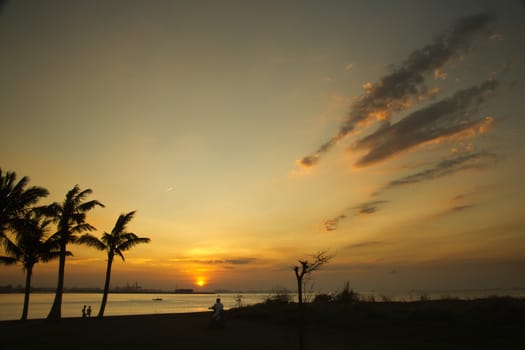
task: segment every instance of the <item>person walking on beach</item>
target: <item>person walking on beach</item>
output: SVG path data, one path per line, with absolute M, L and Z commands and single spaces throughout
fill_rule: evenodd
M 89 305 L 87 309 L 87 317 L 90 318 L 91 318 L 91 311 L 92 313 L 91 305 Z
M 82 312 L 82 318 L 86 318 L 86 305 L 83 305 Z

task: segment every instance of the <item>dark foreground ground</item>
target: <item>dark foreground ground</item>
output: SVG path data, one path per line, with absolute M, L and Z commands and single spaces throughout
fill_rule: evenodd
M 525 349 L 525 299 L 492 298 L 482 300 L 464 301 L 454 300 L 411 302 L 362 302 L 350 304 L 309 304 L 305 310 L 304 349 Z M 250 349 L 299 349 L 299 314 L 297 304 L 262 304 L 228 311 L 226 328 L 221 330 L 208 330 L 209 313 L 201 313 L 108 317 L 101 320 L 72 318 L 54 322 L 39 320 L 0 322 L 0 349 L 129 349 L 151 350 L 156 349 Z

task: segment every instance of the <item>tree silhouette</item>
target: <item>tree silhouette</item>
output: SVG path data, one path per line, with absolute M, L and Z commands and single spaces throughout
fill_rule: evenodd
M 294 270 L 297 282 L 298 297 L 299 309 L 299 350 L 303 350 L 304 336 L 304 316 L 303 295 L 304 277 L 309 276 L 312 272 L 316 271 L 321 268 L 321 266 L 330 261 L 334 257 L 331 255 L 327 255 L 328 251 L 320 251 L 313 255 L 311 260 L 298 260 L 300 266 L 295 266 Z
M 25 189 L 29 182 L 29 178 L 24 176 L 17 182 L 15 172 L 3 172 L 0 167 L 0 240 L 5 236 L 5 230 L 7 230 L 11 222 L 25 213 L 30 207 L 38 202 L 41 197 L 45 197 L 49 194 L 48 190 L 42 187 L 37 187 L 35 186 Z
M 17 218 L 12 221 L 11 225 L 15 233 L 14 241 L 7 236 L 5 236 L 3 244 L 7 256 L 0 256 L 0 263 L 7 265 L 21 263 L 26 274 L 24 302 L 21 320 L 26 320 L 28 315 L 28 311 L 31 288 L 31 280 L 34 265 L 40 261 L 45 262 L 59 257 L 59 249 L 56 241 L 46 237 L 51 220 L 47 219 L 38 208 L 27 213 L 22 217 Z
M 89 234 L 85 234 L 80 238 L 78 242 L 84 244 L 94 247 L 99 250 L 106 251 L 108 256 L 103 296 L 98 316 L 98 318 L 102 318 L 104 314 L 110 283 L 112 263 L 115 255 L 119 255 L 124 262 L 125 260 L 123 253 L 138 244 L 143 243 L 150 243 L 150 238 L 138 237 L 135 233 L 127 232 L 127 225 L 135 215 L 135 210 L 126 214 L 121 214 L 118 218 L 113 229 L 110 233 L 105 232 L 100 239 Z
M 321 268 L 321 266 L 330 261 L 334 257 L 331 255 L 327 255 L 328 251 L 320 251 L 313 255 L 311 261 L 307 260 L 298 260 L 301 266 L 295 266 L 294 270 L 297 281 L 298 295 L 298 299 L 299 305 L 303 305 L 303 297 L 304 277 L 309 275 L 313 272 Z
M 87 231 L 92 231 L 96 228 L 86 222 L 86 213 L 98 206 L 103 207 L 105 206 L 96 200 L 85 201 L 86 197 L 92 193 L 92 189 L 81 190 L 76 184 L 66 195 L 65 200 L 61 203 L 54 203 L 47 207 L 47 211 L 50 213 L 57 225 L 57 232 L 51 237 L 58 242 L 60 250 L 57 287 L 54 301 L 47 318 L 53 320 L 57 320 L 61 318 L 61 310 L 64 281 L 64 277 L 66 258 L 67 253 L 66 248 L 68 243 L 75 243 L 78 239 L 77 235 Z

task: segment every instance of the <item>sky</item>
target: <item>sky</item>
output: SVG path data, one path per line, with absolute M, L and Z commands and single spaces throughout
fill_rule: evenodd
M 93 190 L 91 197 L 106 205 L 89 213 L 87 221 L 96 227 L 95 236 L 111 230 L 119 214 L 137 210 L 128 230 L 152 240 L 150 244 L 137 246 L 113 265 L 112 287 L 136 283 L 146 288 L 176 288 L 249 290 L 294 289 L 293 267 L 299 260 L 326 249 L 334 258 L 311 276 L 314 291 L 329 293 L 349 282 L 356 291 L 375 290 L 525 288 L 525 217 L 523 211 L 525 192 L 525 121 L 522 104 L 525 93 L 525 1 L 510 1 L 155 1 L 124 0 L 90 1 L 1 1 L 0 13 L 0 167 L 51 191 L 39 204 L 58 203 L 75 184 Z M 73 245 L 66 266 L 65 286 L 103 287 L 106 255 L 91 248 Z M 36 265 L 33 278 L 35 287 L 56 285 L 57 262 Z M 23 270 L 19 267 L 0 267 L 0 285 L 24 283 Z

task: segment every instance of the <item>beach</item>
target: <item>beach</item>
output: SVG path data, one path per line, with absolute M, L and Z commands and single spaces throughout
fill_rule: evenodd
M 525 349 L 525 303 L 524 299 L 493 298 L 489 299 L 465 301 L 455 300 L 381 303 L 358 303 L 353 305 L 317 304 L 306 305 L 303 335 L 305 349 Z M 56 322 L 43 320 L 13 321 L 0 321 L 2 343 L 5 347 L 51 349 L 104 349 L 108 348 L 129 349 L 162 349 L 167 348 L 190 349 L 299 349 L 299 320 L 298 305 L 292 303 L 284 305 L 261 304 L 250 307 L 228 310 L 226 314 L 226 327 L 222 329 L 208 329 L 210 312 L 130 316 L 112 316 L 99 319 L 66 318 Z

